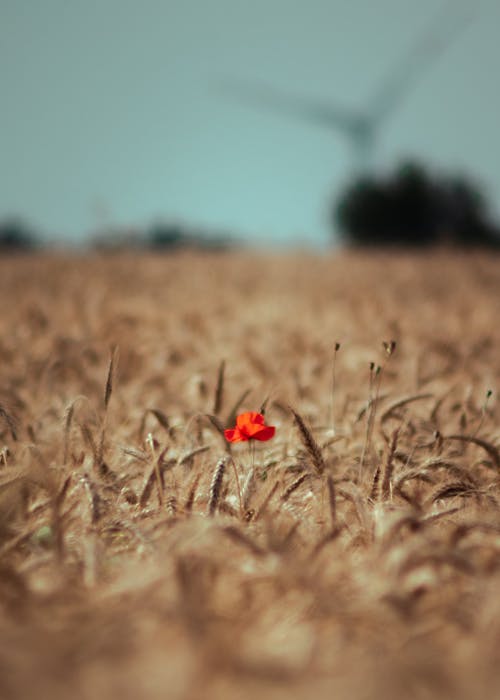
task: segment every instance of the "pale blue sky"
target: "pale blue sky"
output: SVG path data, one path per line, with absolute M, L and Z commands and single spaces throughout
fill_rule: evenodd
M 295 93 L 362 110 L 384 77 L 443 4 L 437 0 L 251 0 L 0 0 L 1 177 L 0 188 L 0 218 L 18 214 L 52 238 L 82 239 L 102 223 L 142 226 L 158 219 L 173 220 L 284 243 L 307 239 L 319 243 L 329 240 L 328 206 L 349 172 L 351 156 L 342 135 L 232 98 L 219 89 L 223 78 L 262 83 Z M 499 69 L 500 65 L 500 2 L 492 0 L 469 4 L 478 9 L 476 18 L 416 84 L 381 130 L 375 155 L 375 166 L 385 169 L 402 157 L 417 156 L 442 169 L 462 168 L 485 184 L 497 213 L 500 209 L 500 171 L 497 135 L 500 113 Z

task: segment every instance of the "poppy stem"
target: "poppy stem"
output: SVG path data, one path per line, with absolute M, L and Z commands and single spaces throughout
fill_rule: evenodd
M 255 444 L 254 440 L 249 440 L 250 461 L 250 469 L 253 470 L 255 465 Z
M 228 459 L 230 460 L 233 470 L 235 478 L 238 496 L 240 509 L 240 516 L 243 517 L 244 511 L 244 507 L 239 477 L 237 468 L 233 457 L 229 454 Z

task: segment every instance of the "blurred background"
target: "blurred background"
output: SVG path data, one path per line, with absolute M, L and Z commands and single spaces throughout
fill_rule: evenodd
M 423 229 L 447 229 L 477 216 L 486 241 L 495 239 L 500 211 L 500 170 L 496 137 L 500 113 L 497 77 L 500 64 L 500 4 L 495 0 L 467 1 L 359 0 L 141 0 L 0 0 L 1 171 L 0 220 L 5 240 L 22 236 L 72 245 L 116 239 L 133 241 L 142 236 L 169 244 L 185 236 L 223 246 L 228 241 L 279 247 L 310 245 L 321 248 L 342 241 L 342 226 L 351 240 L 363 242 L 367 220 L 380 219 L 372 240 L 392 229 L 412 229 L 413 211 L 426 212 L 412 240 L 418 241 Z

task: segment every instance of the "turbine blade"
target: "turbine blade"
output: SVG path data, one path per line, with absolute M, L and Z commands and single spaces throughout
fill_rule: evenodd
M 418 80 L 439 58 L 453 43 L 461 32 L 476 18 L 462 2 L 459 6 L 455 0 L 449 0 L 432 19 L 425 32 L 420 35 L 407 54 L 388 75 L 379 88 L 371 102 L 371 108 L 368 114 L 374 122 L 379 122 L 386 118 L 395 110 L 406 94 L 408 94 Z
M 331 129 L 335 128 L 352 136 L 357 129 L 360 117 L 357 113 L 333 105 L 329 102 L 307 98 L 285 92 L 263 84 L 258 84 L 251 82 L 237 82 L 228 80 L 221 83 L 220 88 L 223 93 L 242 102 L 261 108 L 271 109 L 275 112 L 298 118 L 304 121 Z

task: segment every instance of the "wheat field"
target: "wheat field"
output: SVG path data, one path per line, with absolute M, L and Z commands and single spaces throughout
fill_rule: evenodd
M 182 252 L 164 257 L 44 255 L 0 260 L 0 698 L 192 700 L 323 698 L 362 700 L 491 698 L 500 696 L 500 429 L 497 391 L 500 375 L 500 257 L 438 250 L 424 253 L 342 253 L 337 255 Z M 222 432 L 241 411 L 261 411 L 277 433 L 269 442 L 227 443 Z

